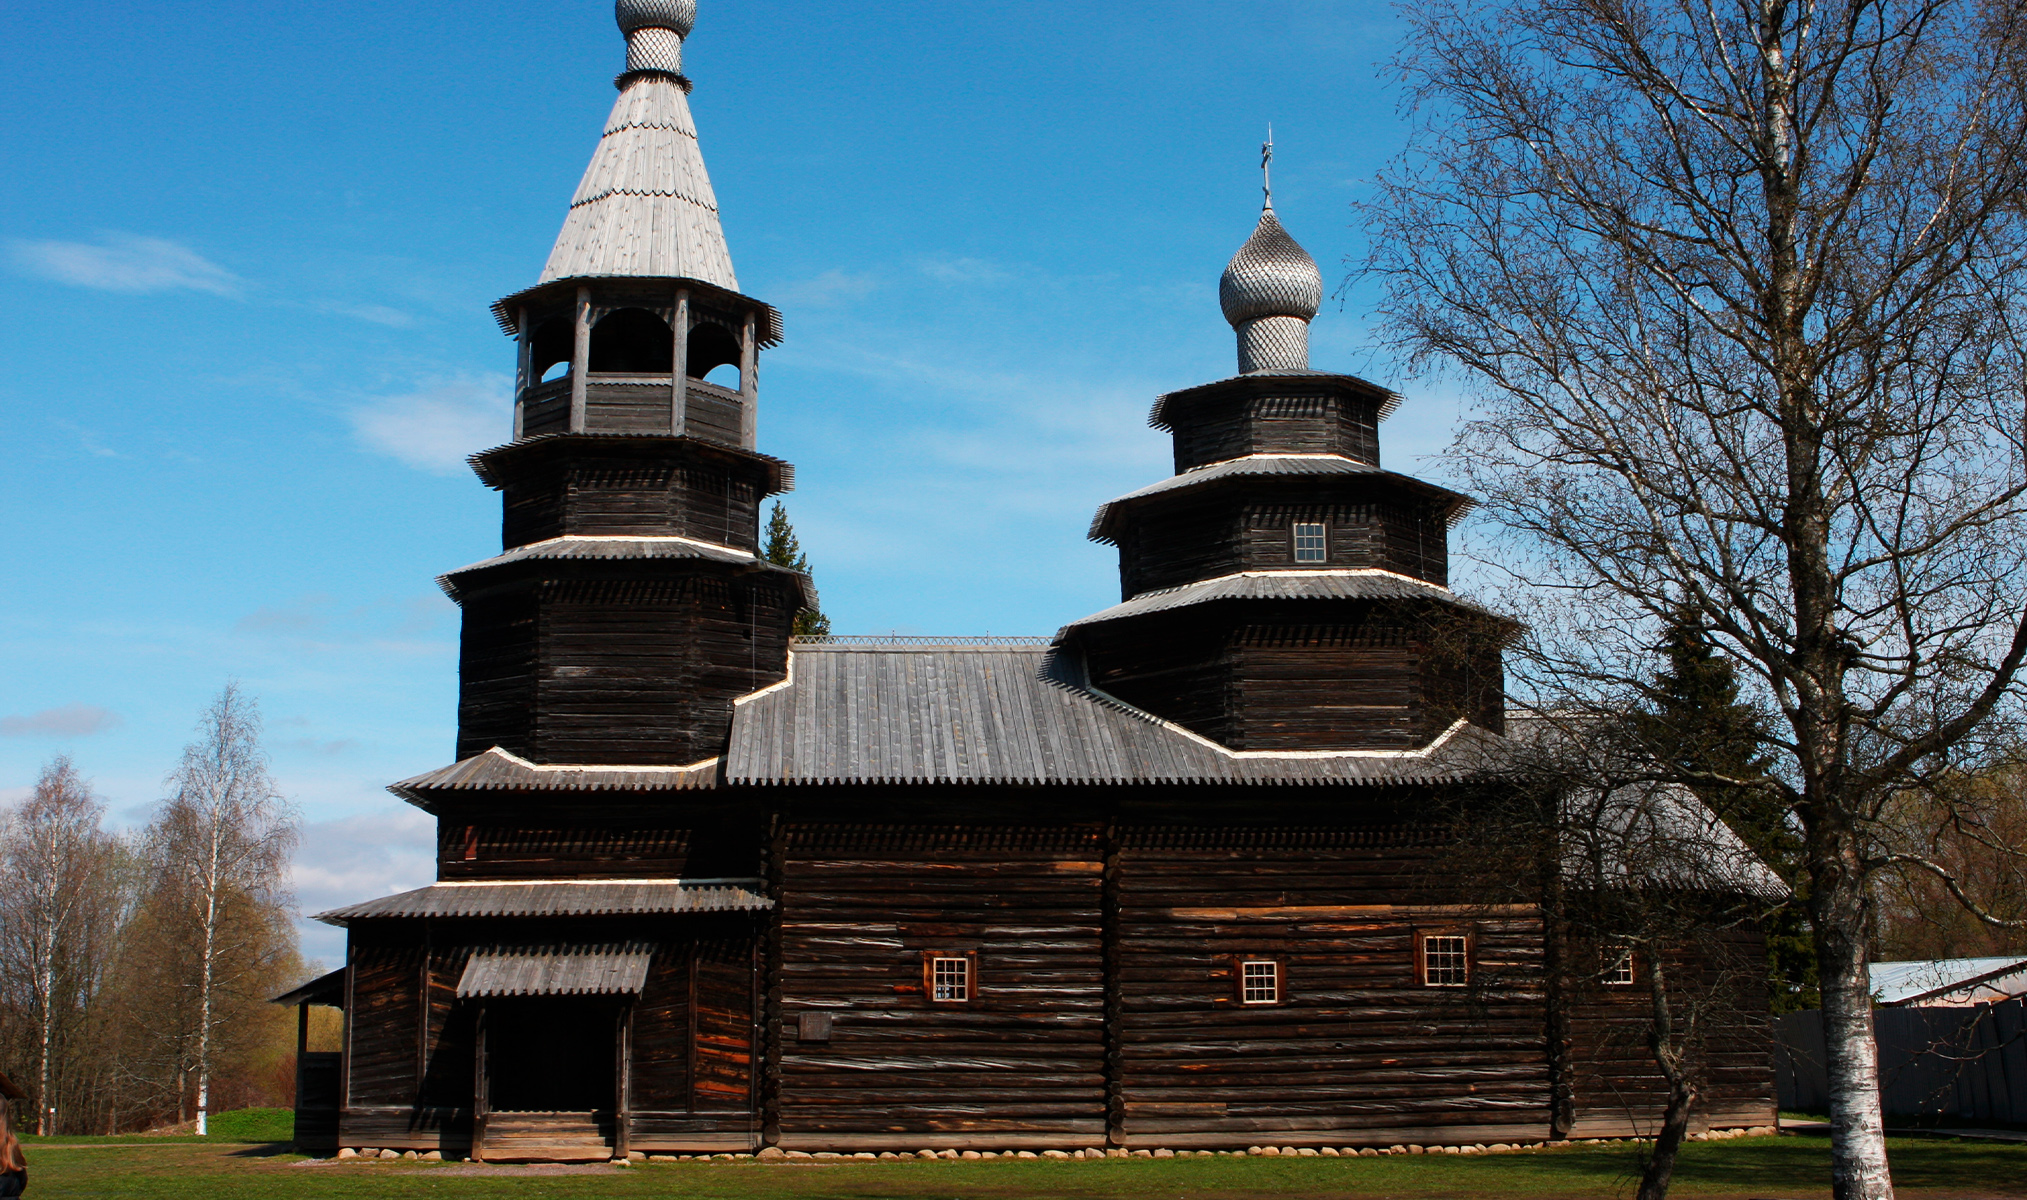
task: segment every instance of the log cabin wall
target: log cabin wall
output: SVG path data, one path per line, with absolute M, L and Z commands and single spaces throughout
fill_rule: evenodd
M 625 806 L 608 797 L 596 804 L 525 793 L 491 793 L 475 804 L 470 796 L 438 809 L 437 870 L 439 880 L 754 878 L 761 874 L 762 817 L 750 805 L 700 802 L 678 806 L 661 797 Z
M 538 637 L 541 609 L 533 590 L 524 589 L 469 598 L 462 605 L 457 757 L 461 759 L 495 746 L 524 758 L 535 754 L 534 705 L 538 667 Z
M 1379 463 L 1378 422 L 1386 394 L 1367 385 L 1347 386 L 1344 378 L 1312 381 L 1289 377 L 1233 379 L 1165 397 L 1156 416 L 1157 425 L 1174 430 L 1174 468 L 1177 474 L 1201 465 L 1256 453 L 1303 453 L 1336 454 L 1374 465 Z
M 1359 496 L 1357 492 L 1378 490 L 1365 480 L 1356 487 L 1291 486 L 1288 479 L 1236 477 L 1158 502 L 1142 500 L 1135 509 L 1119 542 L 1122 594 L 1127 597 L 1247 570 L 1345 568 L 1382 569 L 1447 586 L 1447 526 L 1440 506 L 1391 495 Z M 1293 527 L 1296 522 L 1324 524 L 1327 556 L 1323 561 L 1299 563 L 1294 560 Z
M 508 548 L 562 536 L 681 536 L 750 551 L 757 550 L 760 501 L 768 486 L 766 466 L 702 448 L 671 450 L 660 444 L 648 455 L 646 446 L 617 439 L 598 439 L 586 444 L 574 439 L 553 439 L 531 448 L 511 473 L 503 473 L 503 545 Z
M 1352 602 L 1293 604 L 1199 604 L 1079 632 L 1094 686 L 1235 750 L 1412 749 L 1425 745 L 1461 718 L 1496 732 L 1503 727 L 1503 681 L 1498 644 L 1502 629 L 1462 613 L 1431 612 L 1418 606 Z
M 755 1069 L 757 1062 L 757 938 L 748 921 L 697 922 L 694 933 L 664 945 L 656 956 L 646 984 L 632 1011 L 627 1128 L 628 1149 L 653 1153 L 747 1151 L 759 1146 Z
M 1093 826 L 875 826 L 790 824 L 781 838 L 776 976 L 779 980 L 775 1122 L 782 1148 L 881 1150 L 927 1144 L 984 1148 L 1103 1146 L 1105 1137 L 1105 1037 L 1101 920 L 1104 833 Z M 927 962 L 939 956 L 963 960 L 974 990 L 964 1002 L 937 1002 L 927 993 Z
M 734 698 L 784 678 L 791 625 L 801 602 L 789 572 L 769 571 L 728 578 L 712 573 L 681 574 L 679 567 L 658 571 L 662 578 L 557 578 L 510 581 L 466 600 L 462 643 L 467 657 L 460 709 L 459 759 L 497 746 L 538 763 L 689 764 L 718 754 L 726 741 Z M 564 574 L 574 563 L 547 563 L 547 574 Z
M 1540 920 L 1531 914 L 1496 915 L 1426 895 L 1431 843 L 1412 829 L 1215 829 L 1131 826 L 1121 831 L 1110 865 L 1117 894 L 1118 1086 L 1113 1115 L 1115 1142 L 1125 1146 L 1346 1145 L 1534 1140 L 1547 1136 L 1549 1084 L 1545 1052 Z M 1416 935 L 1432 929 L 1470 931 L 1475 987 L 1425 987 L 1417 974 Z M 1279 996 L 1271 1002 L 1245 1004 L 1239 972 L 1247 961 L 1275 964 Z
M 1691 1130 L 1773 1125 L 1776 1114 L 1773 1023 L 1764 969 L 1766 940 L 1758 928 L 1712 928 L 1670 954 L 1667 965 L 1679 1021 L 1697 1020 L 1704 1029 L 1699 1044 L 1706 1073 L 1702 1094 L 1691 1119 Z M 1575 1120 L 1569 1137 L 1652 1137 L 1659 1130 L 1667 1087 L 1648 1043 L 1652 1022 L 1651 998 L 1645 985 L 1609 986 L 1591 976 L 1572 985 L 1569 1027 Z

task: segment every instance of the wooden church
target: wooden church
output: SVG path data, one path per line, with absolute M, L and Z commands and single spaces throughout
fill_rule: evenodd
M 739 289 L 693 126 L 680 59 L 694 0 L 618 0 L 627 56 L 618 99 L 539 281 L 493 308 L 519 353 L 513 440 L 472 460 L 503 500 L 502 551 L 441 578 L 463 619 L 457 761 L 391 788 L 438 820 L 437 883 L 320 914 L 349 932 L 346 966 L 281 999 L 344 1009 L 343 1053 L 300 1057 L 299 1128 L 306 1145 L 411 1149 L 493 1160 L 600 1159 L 634 1153 L 1475 1144 L 1628 1133 L 1650 1122 L 1661 1098 L 1621 1004 L 1561 1013 L 1543 980 L 1544 920 L 1527 906 L 1489 907 L 1430 867 L 1441 850 L 1427 817 L 1465 789 L 1495 786 L 1504 747 L 1500 648 L 1516 627 L 1448 590 L 1446 532 L 1467 498 L 1381 467 L 1377 427 L 1399 397 L 1362 379 L 1309 367 L 1306 336 L 1322 296 L 1320 271 L 1268 209 L 1224 273 L 1219 299 L 1238 337 L 1238 374 L 1159 398 L 1151 422 L 1173 438 L 1175 474 L 1101 506 L 1089 536 L 1118 547 L 1123 601 L 1042 639 L 792 639 L 811 581 L 757 556 L 762 501 L 791 487 L 792 467 L 756 449 L 759 355 L 784 337 L 779 313 Z M 1766 1021 L 1744 1020 L 1701 1117 L 1714 1127 L 1770 1123 L 1774 1087 Z

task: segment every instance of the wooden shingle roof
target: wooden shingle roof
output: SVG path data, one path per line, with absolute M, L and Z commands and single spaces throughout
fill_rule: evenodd
M 1236 752 L 1088 687 L 1074 658 L 1042 645 L 984 641 L 936 645 L 797 643 L 788 681 L 737 701 L 730 745 L 723 767 L 725 783 L 752 785 L 874 783 L 1106 784 L 1117 783 L 1396 784 L 1453 781 L 1481 773 L 1496 763 L 1501 738 L 1461 722 L 1422 750 L 1406 751 Z

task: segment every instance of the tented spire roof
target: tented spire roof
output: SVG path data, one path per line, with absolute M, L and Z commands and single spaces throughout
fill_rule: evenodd
M 735 292 L 738 287 L 687 100 L 688 81 L 680 75 L 680 44 L 695 6 L 689 4 L 621 3 L 620 21 L 629 41 L 628 72 L 620 77 L 621 92 L 538 282 L 581 276 L 689 277 Z

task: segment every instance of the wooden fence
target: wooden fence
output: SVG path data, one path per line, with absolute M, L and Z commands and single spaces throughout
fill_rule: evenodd
M 1929 1007 L 1877 1008 L 1874 1013 L 1883 1107 L 1887 1116 L 2027 1124 L 2027 996 L 1993 1004 L 1961 1008 Z M 1776 1068 L 1779 1103 L 1783 1110 L 1826 1111 L 1829 1105 L 1822 1013 L 1813 1009 L 1777 1018 Z

